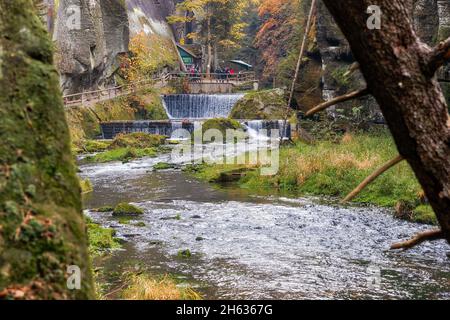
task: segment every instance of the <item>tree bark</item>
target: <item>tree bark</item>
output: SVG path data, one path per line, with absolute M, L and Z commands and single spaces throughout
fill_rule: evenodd
M 213 52 L 212 54 L 211 31 L 211 17 L 208 13 L 207 26 L 207 39 L 208 57 L 206 74 L 207 78 L 210 78 L 211 73 L 212 57 Z
M 367 82 L 368 89 L 378 102 L 396 143 L 400 154 L 408 161 L 422 186 L 437 216 L 444 237 L 450 244 L 450 120 L 443 94 L 436 77 L 430 70 L 436 70 L 436 55 L 439 55 L 439 47 L 434 51 L 419 39 L 413 29 L 412 18 L 403 0 L 357 0 L 347 1 L 344 6 L 341 1 L 331 0 L 323 0 L 349 42 L 354 55 Z M 382 11 L 381 29 L 370 30 L 367 26 L 367 8 L 372 5 L 378 5 Z
M 94 299 L 94 291 L 87 245 L 86 227 L 82 213 L 80 187 L 71 153 L 69 130 L 66 122 L 58 75 L 53 65 L 53 44 L 47 32 L 33 9 L 33 2 L 29 0 L 0 0 L 0 189 L 0 299 Z M 71 288 L 67 285 L 72 275 L 79 275 L 80 285 Z

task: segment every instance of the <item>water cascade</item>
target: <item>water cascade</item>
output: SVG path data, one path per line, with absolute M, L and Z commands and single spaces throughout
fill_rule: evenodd
M 233 107 L 237 102 L 240 99 L 245 95 L 241 94 L 224 94 L 216 95 L 194 94 L 182 94 L 178 95 L 167 95 L 163 96 L 163 104 L 170 119 L 207 119 L 224 117 L 228 117 Z

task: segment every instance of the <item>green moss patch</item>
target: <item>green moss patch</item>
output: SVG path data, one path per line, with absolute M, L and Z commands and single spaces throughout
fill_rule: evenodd
M 98 213 L 105 213 L 112 212 L 114 211 L 114 207 L 108 206 L 102 206 L 104 207 L 97 208 L 91 211 Z
M 115 249 L 119 249 L 121 246 L 118 240 L 114 237 L 116 233 L 113 229 L 108 228 L 104 228 L 97 224 L 91 222 L 87 224 L 88 228 L 89 246 L 89 250 L 92 256 L 98 256 L 106 253 L 110 251 Z
M 88 162 L 103 163 L 109 162 L 116 161 L 128 162 L 132 160 L 147 157 L 157 157 L 158 150 L 154 148 L 137 149 L 133 148 L 120 148 L 118 149 L 110 150 L 96 155 L 85 158 L 84 161 Z
M 144 133 L 132 133 L 128 134 L 121 134 L 117 135 L 109 147 L 109 149 L 130 148 L 136 148 L 140 149 L 158 147 L 166 143 L 166 137 L 159 135 L 150 134 Z
M 158 163 L 153 166 L 153 170 L 156 171 L 167 170 L 172 169 L 176 167 L 174 164 L 164 163 L 165 162 L 161 162 L 159 163 Z
M 130 216 L 143 215 L 145 212 L 141 209 L 133 205 L 126 203 L 120 203 L 114 208 L 113 215 L 116 216 Z

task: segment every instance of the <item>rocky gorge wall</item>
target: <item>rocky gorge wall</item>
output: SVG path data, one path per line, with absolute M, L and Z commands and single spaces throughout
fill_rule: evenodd
M 115 83 L 117 72 L 120 66 L 120 57 L 128 53 L 130 41 L 135 35 L 142 33 L 150 38 L 149 43 L 158 46 L 157 50 L 164 51 L 173 44 L 173 35 L 171 27 L 166 23 L 166 17 L 172 13 L 175 7 L 173 0 L 64 0 L 57 1 L 51 0 L 43 0 L 41 12 L 47 23 L 47 27 L 52 34 L 57 50 L 56 61 L 64 94 L 76 93 L 110 86 Z M 80 22 L 77 26 L 76 17 L 80 17 Z
M 323 3 L 319 0 L 318 5 L 316 27 L 316 37 L 318 46 L 320 51 L 322 70 L 322 99 L 329 100 L 352 89 L 361 88 L 364 84 L 364 80 L 362 76 L 359 72 L 355 72 L 351 78 L 347 78 L 343 75 L 354 61 L 348 44 Z M 422 40 L 431 46 L 444 39 L 450 36 L 450 0 L 407 0 L 409 6 L 413 17 L 414 26 L 418 34 Z M 346 110 L 351 110 L 365 105 L 364 109 L 373 120 L 379 120 L 381 116 L 375 102 L 372 98 L 366 98 L 344 104 Z M 330 114 L 336 117 L 340 115 L 335 109 L 330 109 Z

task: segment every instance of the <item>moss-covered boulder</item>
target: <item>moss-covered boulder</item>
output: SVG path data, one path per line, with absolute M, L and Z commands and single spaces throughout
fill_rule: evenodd
M 120 203 L 114 208 L 113 215 L 116 216 L 133 216 L 145 214 L 143 210 L 135 206 L 128 203 Z
M 93 283 L 90 271 L 86 230 L 82 214 L 81 191 L 71 153 L 69 135 L 59 85 L 58 75 L 53 65 L 53 50 L 52 42 L 36 13 L 31 0 L 16 0 L 12 1 L 0 1 L 0 195 L 0 299 L 89 299 L 94 297 Z M 78 266 L 81 271 L 81 290 L 69 290 L 67 284 L 69 266 Z
M 257 91 L 248 93 L 236 103 L 231 112 L 230 117 L 234 119 L 263 120 L 278 120 L 286 118 L 286 108 L 287 102 L 285 96 L 284 91 L 280 89 L 275 89 L 273 90 Z
M 173 169 L 177 167 L 175 166 L 177 165 L 168 163 L 162 162 L 158 163 L 153 166 L 153 171 L 159 171 Z
M 215 129 L 220 131 L 224 137 L 225 137 L 227 129 L 228 130 L 237 130 L 242 129 L 242 125 L 237 121 L 232 119 L 224 118 L 216 118 L 214 119 L 210 119 L 203 123 L 202 128 L 203 134 L 204 134 L 209 130 Z
M 108 149 L 129 148 L 136 148 L 140 149 L 158 147 L 166 143 L 166 137 L 159 135 L 150 134 L 144 133 L 132 133 L 128 134 L 121 134 L 117 135 L 112 143 Z

